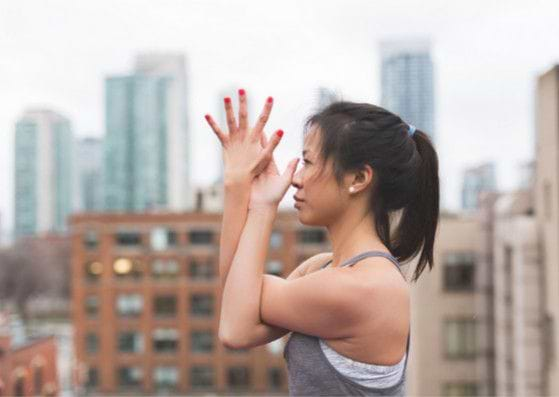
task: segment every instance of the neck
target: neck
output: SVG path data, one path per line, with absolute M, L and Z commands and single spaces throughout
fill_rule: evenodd
M 327 227 L 333 251 L 332 267 L 337 267 L 344 261 L 365 251 L 376 250 L 386 252 L 390 252 L 377 235 L 374 225 L 374 220 L 373 215 L 362 211 L 359 206 L 355 206 L 341 216 L 336 221 Z

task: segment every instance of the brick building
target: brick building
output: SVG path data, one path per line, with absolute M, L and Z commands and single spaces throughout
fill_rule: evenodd
M 218 393 L 228 394 L 287 393 L 286 370 L 282 352 L 286 337 L 253 349 L 228 349 L 218 340 L 218 325 L 220 306 L 218 263 L 221 213 L 190 213 L 134 214 L 78 214 L 71 217 L 72 243 L 72 313 L 75 335 L 75 349 L 79 375 L 77 382 L 87 391 L 99 393 Z M 295 212 L 279 212 L 270 241 L 266 272 L 286 277 L 297 264 L 315 253 L 330 251 L 325 229 L 300 225 Z
M 14 338 L 5 322 L 7 316 L 0 314 L 0 396 L 56 396 L 59 390 L 57 377 L 56 354 L 56 344 L 54 336 L 32 337 L 18 337 Z

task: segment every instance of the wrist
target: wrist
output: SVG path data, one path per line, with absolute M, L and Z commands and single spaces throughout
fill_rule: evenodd
M 242 186 L 250 186 L 252 181 L 250 175 L 246 174 L 225 174 L 223 183 L 225 188 L 231 187 Z
M 249 213 L 257 214 L 272 215 L 276 215 L 278 211 L 278 207 L 276 205 L 264 204 L 260 204 L 258 205 L 253 205 L 248 208 Z

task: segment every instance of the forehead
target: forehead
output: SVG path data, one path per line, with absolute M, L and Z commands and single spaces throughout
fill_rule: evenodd
M 307 154 L 314 155 L 318 154 L 320 146 L 320 134 L 315 126 L 306 134 L 304 141 L 303 150 L 303 155 Z

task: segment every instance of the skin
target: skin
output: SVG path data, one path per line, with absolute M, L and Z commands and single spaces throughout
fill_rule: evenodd
M 296 172 L 297 159 L 292 160 L 281 175 L 273 159 L 273 151 L 279 142 L 277 134 L 268 142 L 263 129 L 272 107 L 266 108 L 253 129 L 246 125 L 246 96 L 240 94 L 239 125 L 234 122 L 232 110 L 226 103 L 229 132 L 227 136 L 209 119 L 210 124 L 223 145 L 226 181 L 222 243 L 220 247 L 220 274 L 222 289 L 219 335 L 221 342 L 232 348 L 257 346 L 278 338 L 291 330 L 323 338 L 336 351 L 358 361 L 383 365 L 391 365 L 399 362 L 405 351 L 410 313 L 408 285 L 388 259 L 380 257 L 365 258 L 351 267 L 338 267 L 343 261 L 364 251 L 373 250 L 388 251 L 374 231 L 372 215 L 367 212 L 371 184 L 374 173 L 371 166 L 345 175 L 341 187 L 335 180 L 332 170 L 332 162 L 320 158 L 320 131 L 316 127 L 307 135 L 304 145 L 304 166 Z M 290 186 L 297 188 L 296 196 L 305 200 L 299 205 L 298 216 L 302 224 L 326 226 L 334 252 L 320 254 L 304 262 L 287 279 L 263 273 L 271 233 L 279 203 Z M 334 262 L 323 271 L 315 271 L 331 257 Z M 235 210 L 242 215 L 232 215 Z M 247 187 L 250 191 L 247 203 Z

